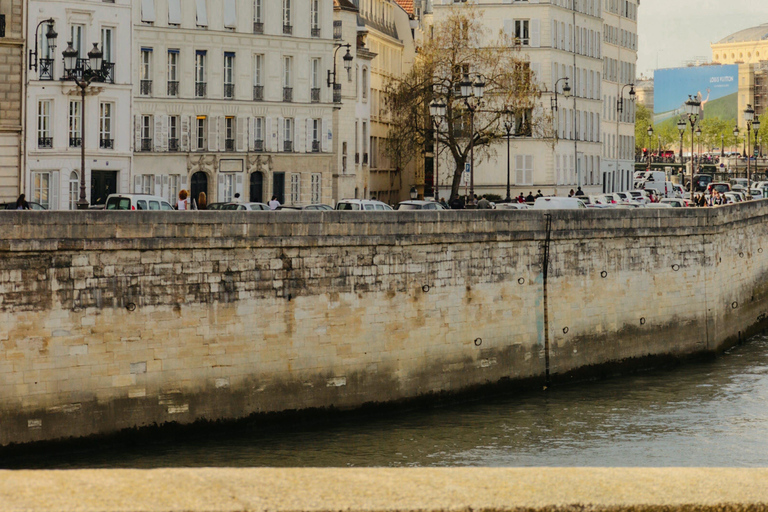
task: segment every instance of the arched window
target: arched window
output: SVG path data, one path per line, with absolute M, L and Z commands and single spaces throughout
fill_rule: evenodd
M 77 202 L 79 198 L 79 173 L 76 171 L 72 171 L 69 178 L 69 210 L 77 210 Z

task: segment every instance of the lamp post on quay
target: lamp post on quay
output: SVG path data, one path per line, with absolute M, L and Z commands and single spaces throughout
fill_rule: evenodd
M 680 138 L 679 160 L 681 165 L 683 164 L 683 138 L 686 128 L 686 123 L 684 119 L 680 118 L 677 123 L 677 127 L 679 132 Z
M 701 151 L 701 141 L 702 131 L 700 126 L 698 126 L 695 132 L 698 142 L 696 157 L 697 165 L 697 171 L 701 169 L 701 160 L 702 156 Z
M 511 202 L 511 189 L 510 166 L 511 157 L 510 148 L 510 141 L 512 134 L 515 130 L 516 126 L 514 114 L 508 107 L 504 112 L 505 119 L 504 121 L 504 125 L 507 141 L 507 187 L 505 202 Z
M 754 127 L 756 134 L 760 127 L 760 120 L 755 118 L 755 111 L 749 103 L 744 111 L 744 116 L 747 126 L 747 138 L 746 142 L 747 148 L 747 189 L 750 190 L 751 186 L 751 157 L 753 153 L 753 148 L 751 144 L 751 138 L 750 136 L 752 128 Z
M 433 99 L 429 106 L 430 112 L 435 132 L 434 145 L 434 200 L 439 202 L 439 128 L 443 118 L 446 114 L 446 104 L 440 100 Z
M 77 206 L 77 210 L 88 210 L 89 204 L 86 195 L 85 174 L 86 170 L 85 161 L 85 144 L 86 136 L 85 113 L 85 100 L 88 89 L 92 82 L 104 82 L 110 71 L 103 69 L 103 53 L 98 47 L 98 43 L 93 43 L 93 47 L 87 55 L 89 59 L 79 59 L 79 52 L 73 48 L 71 41 L 63 53 L 65 71 L 64 80 L 73 82 L 80 89 L 81 101 L 81 139 L 80 143 L 81 153 L 80 190 Z
M 654 132 L 653 128 L 650 124 L 647 129 L 647 134 L 649 138 L 648 148 L 647 165 L 647 170 L 650 170 L 651 166 L 651 155 L 652 137 Z
M 465 72 L 464 78 L 460 84 L 460 94 L 470 115 L 470 200 L 474 199 L 474 117 L 475 113 L 480 106 L 484 95 L 485 83 L 481 75 L 477 75 L 474 83 L 470 78 L 469 74 Z
M 689 95 L 689 99 L 685 103 L 685 109 L 691 129 L 691 163 L 690 186 L 690 198 L 693 199 L 694 195 L 694 182 L 693 178 L 694 170 L 694 163 L 693 159 L 694 149 L 694 137 L 695 129 L 700 111 L 701 101 L 694 97 Z

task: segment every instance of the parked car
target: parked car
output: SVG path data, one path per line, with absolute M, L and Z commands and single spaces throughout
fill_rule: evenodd
M 740 193 L 734 192 L 725 192 L 723 195 L 727 198 L 729 203 L 739 203 L 744 201 L 744 199 Z
M 706 192 L 709 195 L 711 195 L 714 189 L 720 193 L 728 192 L 732 189 L 730 183 L 722 182 L 713 182 L 708 184 Z
M 216 202 L 218 203 L 211 203 L 206 206 L 206 210 L 212 210 L 214 211 L 218 210 L 222 210 L 224 206 L 229 203 L 220 202 Z
M 270 211 L 270 207 L 266 204 L 257 202 L 251 202 L 249 203 L 228 203 L 222 206 L 220 210 L 229 211 Z
M 679 208 L 686 207 L 687 205 L 685 200 L 680 198 L 664 198 L 659 202 L 662 204 L 669 204 L 673 207 L 675 208 Z
M 655 209 L 660 208 L 673 208 L 672 204 L 667 203 L 663 203 L 659 202 L 660 203 L 649 203 L 643 206 L 646 208 L 651 208 Z
M 278 211 L 291 211 L 289 210 L 298 211 L 333 211 L 333 208 L 331 206 L 323 204 L 310 204 L 312 205 L 298 206 L 292 206 L 282 205 L 277 208 Z
M 109 211 L 116 210 L 121 210 L 134 211 L 138 210 L 159 211 L 173 211 L 174 207 L 160 196 L 144 194 L 110 194 L 107 198 L 105 205 L 105 210 Z
M 693 177 L 694 191 L 699 192 L 706 191 L 708 186 L 713 180 L 712 175 L 706 174 L 695 174 Z
M 385 203 L 376 200 L 356 199 L 341 199 L 336 205 L 336 210 L 345 211 L 393 211 L 393 208 Z
M 522 203 L 496 203 L 496 209 L 503 210 L 525 210 L 529 209 L 529 205 Z
M 16 210 L 16 202 L 0 203 L 0 210 Z M 28 202 L 30 210 L 44 211 L 47 210 L 44 206 L 39 203 L 35 202 Z
M 538 210 L 543 209 L 586 209 L 586 206 L 582 200 L 574 197 L 538 197 L 534 203 L 533 208 Z
M 399 211 L 418 210 L 445 210 L 445 208 L 440 204 L 434 201 L 422 200 L 409 200 L 400 202 L 395 209 Z

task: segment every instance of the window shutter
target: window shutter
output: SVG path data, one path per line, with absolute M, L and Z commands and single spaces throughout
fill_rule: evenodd
M 515 155 L 515 181 L 516 185 L 523 185 L 525 184 L 523 168 L 524 166 L 524 155 Z
M 533 82 L 540 82 L 542 81 L 541 70 L 541 64 L 537 62 L 531 64 L 531 69 L 533 73 Z
M 142 193 L 142 179 L 140 175 L 136 175 L 135 177 L 134 175 L 134 193 L 138 194 Z
M 160 147 L 161 151 L 166 152 L 168 151 L 168 143 L 169 135 L 168 131 L 169 121 L 169 116 L 164 114 L 159 115 L 161 123 L 161 128 Z
M 541 40 L 540 36 L 541 30 L 541 24 L 539 19 L 532 19 L 531 21 L 530 46 L 536 48 L 541 46 Z
M 313 119 L 306 119 L 306 152 L 311 154 L 312 150 L 313 141 L 312 136 L 313 135 L 312 131 L 312 127 Z
M 332 127 L 332 123 L 326 119 L 321 120 L 320 140 L 321 138 L 321 152 L 329 152 L 329 145 L 332 141 L 333 137 Z
M 284 133 L 284 118 L 278 116 L 277 120 L 276 141 L 277 146 L 276 151 L 281 153 L 284 149 L 283 139 Z
M 246 127 L 247 119 L 239 117 L 236 120 L 236 148 L 238 152 L 242 152 L 247 151 L 247 141 L 246 137 L 247 133 Z
M 218 150 L 224 151 L 226 147 L 226 118 L 222 117 L 216 117 L 218 127 L 217 128 L 219 136 L 218 146 Z M 235 130 L 237 129 L 235 121 Z
M 208 120 L 208 146 L 207 150 L 212 152 L 217 151 L 218 145 L 218 117 L 209 117 Z
M 181 0 L 168 0 L 168 20 L 169 24 L 181 25 Z
M 217 194 L 218 202 L 225 202 L 226 199 L 225 196 L 224 175 L 220 173 L 218 176 L 217 185 Z
M 533 185 L 533 155 L 525 155 L 525 176 L 526 184 Z
M 247 146 L 248 151 L 255 151 L 255 118 L 249 116 L 248 121 Z
M 163 192 L 163 188 L 162 186 L 163 180 L 163 176 L 159 175 L 156 175 L 155 178 L 153 194 L 156 195 L 162 196 Z
M 207 11 L 206 0 L 196 0 L 197 10 L 197 23 L 196 21 L 197 26 L 207 27 L 208 25 Z
M 187 190 L 188 182 L 188 178 L 186 174 L 185 174 L 181 176 L 180 186 L 180 190 Z M 175 197 L 174 200 L 175 202 Z
M 163 175 L 162 178 L 162 188 L 161 193 L 162 197 L 166 199 L 169 203 L 173 204 L 173 198 L 169 198 L 169 192 L 170 194 L 169 185 L 169 176 L 167 175 Z
M 181 116 L 181 151 L 185 152 L 190 151 L 190 117 L 185 115 Z
M 237 24 L 237 20 L 235 0 L 224 0 L 224 26 L 227 28 L 236 28 Z
M 273 152 L 275 144 L 275 135 L 272 130 L 272 117 L 266 117 L 266 130 L 264 134 L 265 144 L 265 150 L 269 152 Z
M 135 136 L 134 145 L 134 151 L 140 151 L 141 145 L 141 116 L 135 114 L 134 119 L 134 138 Z
M 50 210 L 60 210 L 59 199 L 59 186 L 60 182 L 59 177 L 59 171 L 53 171 L 51 174 L 50 188 L 49 193 L 50 194 L 49 207 Z M 79 195 L 79 188 L 78 190 L 78 197 Z
M 503 22 L 503 28 L 505 36 L 510 37 L 508 38 L 512 39 L 515 37 L 514 26 L 514 20 L 510 19 L 505 19 Z
M 141 0 L 141 16 L 142 22 L 148 22 L 153 23 L 156 21 L 154 0 Z
M 243 198 L 244 190 L 243 191 L 244 185 L 243 172 L 238 172 L 237 174 L 236 172 L 235 192 L 240 194 L 240 197 Z
M 153 141 L 154 151 L 158 152 L 162 151 L 162 118 L 166 116 L 157 113 L 154 117 L 154 137 Z

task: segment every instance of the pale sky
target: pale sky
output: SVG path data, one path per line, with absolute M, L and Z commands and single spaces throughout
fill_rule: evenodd
M 658 67 L 664 68 L 685 66 L 688 61 L 700 58 L 710 62 L 712 56 L 710 44 L 740 30 L 768 23 L 768 1 L 764 0 L 641 0 L 638 10 L 638 27 L 639 37 L 637 73 L 650 78 L 652 71 Z

